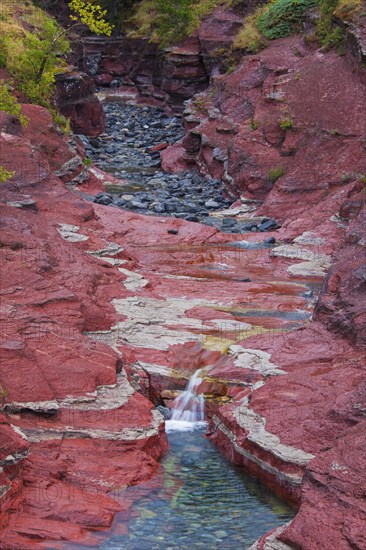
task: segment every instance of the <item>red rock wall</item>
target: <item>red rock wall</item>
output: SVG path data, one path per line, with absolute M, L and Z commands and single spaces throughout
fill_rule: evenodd
M 252 549 L 266 549 L 278 547 L 312 550 L 321 548 L 364 549 L 366 545 L 364 526 L 366 522 L 364 504 L 366 440 L 365 409 L 366 400 L 365 343 L 366 312 L 365 301 L 365 196 L 363 191 L 366 163 L 364 146 L 366 134 L 365 69 L 349 52 L 344 56 L 307 47 L 302 38 L 292 37 L 274 42 L 259 54 L 244 57 L 233 74 L 214 77 L 208 90 L 189 102 L 184 115 L 186 132 L 182 142 L 162 152 L 163 167 L 173 172 L 185 168 L 194 168 L 223 180 L 230 195 L 237 197 L 258 201 L 255 215 L 266 215 L 280 221 L 282 228 L 274 234 L 277 240 L 300 249 L 294 256 L 301 260 L 300 243 L 309 243 L 317 259 L 325 253 L 334 259 L 324 281 L 314 314 L 315 320 L 309 327 L 288 335 L 275 336 L 270 343 L 262 337 L 248 338 L 241 344 L 247 348 L 258 348 L 271 353 L 271 360 L 287 374 L 267 379 L 265 385 L 253 391 L 239 393 L 232 402 L 221 407 L 210 405 L 212 440 L 235 463 L 242 464 L 279 494 L 298 503 L 300 507 L 295 519 L 281 534 L 263 537 Z M 225 363 L 215 370 L 215 375 L 224 379 L 229 368 Z M 281 167 L 279 179 L 271 182 L 270 171 Z
M 211 74 L 220 72 L 225 64 L 225 55 L 231 44 L 234 36 L 243 21 L 243 16 L 220 8 L 205 21 L 194 35 L 176 46 L 161 51 L 157 46 L 143 39 L 130 39 L 121 37 L 103 38 L 90 37 L 83 40 L 83 53 L 80 61 L 84 71 L 88 69 L 87 59 L 93 57 L 97 60 L 97 71 L 94 75 L 96 82 L 100 85 L 110 86 L 111 78 L 118 78 L 121 86 L 137 87 L 139 100 L 165 106 L 180 115 L 183 110 L 183 103 L 197 93 L 207 88 Z
M 366 210 L 364 206 L 351 223 L 346 237 L 342 244 L 333 264 L 325 279 L 320 297 L 316 309 L 315 316 L 332 332 L 337 335 L 348 338 L 353 344 L 361 348 L 366 348 L 366 328 L 365 305 L 366 283 L 366 260 L 364 252 L 366 241 Z
M 363 142 L 365 133 L 363 69 L 352 58 L 340 57 L 335 52 L 324 53 L 307 49 L 301 38 L 293 37 L 276 41 L 258 55 L 244 57 L 236 70 L 228 76 L 221 75 L 214 78 L 208 91 L 190 101 L 184 115 L 186 134 L 178 152 L 177 147 L 163 152 L 163 167 L 173 171 L 178 157 L 180 165 L 195 166 L 217 178 L 222 178 L 230 194 L 265 201 L 262 211 L 269 215 L 286 218 L 287 205 L 294 206 L 295 199 L 301 205 L 302 201 L 320 200 L 330 190 L 350 181 L 356 181 L 366 168 Z M 278 181 L 270 172 L 280 168 Z

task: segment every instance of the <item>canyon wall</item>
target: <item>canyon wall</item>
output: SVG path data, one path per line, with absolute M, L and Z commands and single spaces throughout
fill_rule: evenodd
M 210 88 L 190 101 L 184 115 L 186 133 L 182 142 L 161 153 L 166 169 L 194 168 L 223 179 L 228 194 L 238 199 L 230 215 L 250 219 L 274 217 L 281 227 L 265 236 L 274 238 L 273 247 L 262 247 L 263 234 L 244 234 L 245 241 L 260 248 L 242 249 L 243 235 L 227 235 L 208 227 L 176 219 L 146 217 L 85 201 L 78 192 L 94 193 L 102 185 L 83 163 L 83 145 L 61 135 L 45 109 L 27 104 L 23 108 L 31 123 L 23 130 L 13 117 L 1 114 L 0 163 L 16 174 L 1 190 L 1 238 L 2 274 L 0 463 L 1 549 L 61 548 L 66 540 L 96 545 L 95 530 L 109 529 L 117 512 L 128 518 L 133 498 L 129 488 L 158 472 L 158 460 L 167 448 L 163 419 L 147 397 L 158 403 L 174 387 L 182 388 L 194 368 L 212 367 L 201 388 L 212 399 L 208 406 L 210 439 L 234 462 L 247 468 L 273 490 L 300 508 L 291 524 L 263 537 L 252 548 L 365 550 L 366 441 L 365 332 L 365 210 L 363 189 L 365 173 L 365 72 L 354 58 L 310 48 L 298 36 L 276 41 L 260 54 L 245 57 L 230 75 L 214 75 Z M 123 67 L 130 51 L 112 42 L 111 51 L 100 55 L 99 42 L 87 42 L 88 55 L 95 54 L 107 76 L 129 78 L 140 94 L 176 107 L 207 83 L 207 75 L 216 72 L 212 54 L 204 60 L 195 38 L 171 52 L 172 65 L 165 59 L 166 82 L 154 80 L 155 53 L 148 51 L 140 64 Z M 61 90 L 75 90 L 59 99 L 93 135 L 101 130 L 101 111 L 92 98 L 85 109 L 80 107 L 81 96 L 91 97 L 90 79 L 61 77 Z M 221 275 L 202 287 L 208 271 L 223 262 L 223 255 L 234 276 Z M 310 313 L 302 325 L 287 331 L 283 318 L 305 311 Z M 206 28 L 207 52 L 215 42 L 215 27 Z M 224 246 L 238 242 L 239 255 L 229 257 Z M 225 322 L 232 332 L 217 344 L 217 335 Z M 254 321 L 248 310 L 257 310 L 260 334 L 252 330 Z M 236 26 L 231 14 L 222 17 L 232 29 Z M 238 326 L 243 337 L 231 337 Z M 209 349 L 212 333 L 217 347 Z
M 134 92 L 138 101 L 163 106 L 177 115 L 183 112 L 183 104 L 195 94 L 207 88 L 211 75 L 225 70 L 225 55 L 228 51 L 235 35 L 243 20 L 243 14 L 219 8 L 207 19 L 193 35 L 176 46 L 161 50 L 157 44 L 150 43 L 148 39 L 137 39 L 121 37 L 102 38 L 96 37 L 85 37 L 82 42 L 79 65 L 94 77 L 96 84 L 106 87 L 112 86 L 113 93 Z

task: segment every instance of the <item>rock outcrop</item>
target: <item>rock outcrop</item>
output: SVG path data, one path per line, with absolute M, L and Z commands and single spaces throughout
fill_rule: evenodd
M 96 136 L 103 132 L 105 128 L 105 116 L 102 105 L 94 92 L 95 86 L 93 79 L 86 74 L 75 70 L 71 70 L 68 72 L 57 75 L 56 82 L 56 101 L 60 111 L 64 116 L 70 119 L 72 128 L 77 133 L 81 133 L 90 136 Z
M 286 219 L 287 207 L 293 207 L 295 196 L 301 213 L 304 203 L 317 201 L 351 181 L 355 183 L 366 170 L 363 140 L 365 132 L 363 71 L 352 58 L 341 57 L 334 53 L 324 53 L 307 49 L 301 38 L 293 37 L 276 41 L 258 55 L 245 56 L 233 74 L 214 77 L 210 89 L 190 101 L 184 115 L 186 134 L 181 144 L 163 153 L 163 167 L 174 171 L 175 164 L 198 167 L 202 171 L 223 179 L 230 194 L 265 201 L 261 210 L 265 215 Z M 359 184 L 355 189 L 355 193 L 360 189 Z
M 129 92 L 134 93 L 137 101 L 155 105 L 162 105 L 172 112 L 181 114 L 186 100 L 207 88 L 211 75 L 222 71 L 225 66 L 226 55 L 236 33 L 243 21 L 243 16 L 231 10 L 224 10 L 220 7 L 204 21 L 194 35 L 176 46 L 167 48 L 162 51 L 147 39 L 138 39 L 119 37 L 104 38 L 90 37 L 83 38 L 83 54 L 81 62 L 83 68 L 93 76 L 98 86 L 112 86 L 111 95 Z
M 209 374 L 216 379 L 215 392 L 231 399 L 224 405 L 210 404 L 211 438 L 233 462 L 243 465 L 260 478 L 273 490 L 301 506 L 291 525 L 262 538 L 253 548 L 315 548 L 331 546 L 344 549 L 364 548 L 365 541 L 361 526 L 366 521 L 363 500 L 365 479 L 363 474 L 366 440 L 364 436 L 366 395 L 364 362 L 366 317 L 364 299 L 365 198 L 362 189 L 366 172 L 364 141 L 366 135 L 364 70 L 349 53 L 344 57 L 307 48 L 302 39 L 292 37 L 274 42 L 260 54 L 244 57 L 233 74 L 214 77 L 209 89 L 191 99 L 184 114 L 186 132 L 182 141 L 162 152 L 163 166 L 172 172 L 185 168 L 194 168 L 223 180 L 230 195 L 239 198 L 231 214 L 248 221 L 262 215 L 277 219 L 282 227 L 273 234 L 279 242 L 271 251 L 272 258 L 288 258 L 287 273 L 292 278 L 325 278 L 315 309 L 314 319 L 309 326 L 288 334 L 272 334 L 271 338 L 252 336 L 238 343 L 249 353 L 254 349 L 266 354 L 282 375 L 247 379 L 248 371 L 238 375 L 238 359 L 221 360 Z M 224 379 L 233 378 L 255 385 L 245 390 L 222 384 Z M 249 354 L 242 366 L 248 366 Z

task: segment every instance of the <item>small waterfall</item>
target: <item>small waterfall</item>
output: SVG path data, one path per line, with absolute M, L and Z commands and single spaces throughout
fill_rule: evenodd
M 171 420 L 167 421 L 166 424 L 167 429 L 191 429 L 193 427 L 205 425 L 204 418 L 205 411 L 204 394 L 197 394 L 197 388 L 202 381 L 201 370 L 196 371 L 189 381 L 186 390 L 179 395 L 175 400 L 173 404 L 172 411 Z

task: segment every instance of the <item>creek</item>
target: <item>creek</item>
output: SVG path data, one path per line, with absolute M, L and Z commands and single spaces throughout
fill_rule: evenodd
M 167 116 L 162 109 L 132 105 L 113 100 L 103 102 L 107 123 L 105 132 L 97 138 L 88 138 L 80 136 L 86 147 L 86 154 L 98 167 L 114 176 L 117 180 L 105 184 L 105 191 L 88 198 L 97 203 L 125 209 L 148 215 L 171 216 L 193 222 L 199 222 L 209 225 L 227 233 L 243 233 L 257 230 L 256 223 L 215 214 L 231 205 L 233 201 L 225 195 L 221 181 L 210 177 L 184 171 L 178 174 L 170 174 L 161 170 L 159 151 L 153 150 L 155 146 L 173 144 L 183 136 L 183 128 L 178 118 Z
M 191 377 L 185 392 L 180 393 L 172 405 L 172 418 L 166 422 L 170 450 L 163 457 L 157 474 L 150 481 L 120 491 L 114 496 L 129 503 L 126 512 L 117 514 L 111 530 L 100 534 L 100 548 L 107 550 L 151 550 L 181 550 L 190 548 L 245 549 L 266 532 L 290 520 L 295 514 L 294 510 L 271 493 L 257 480 L 229 462 L 205 436 L 206 429 L 203 396 L 196 392 L 202 374 L 197 370 Z M 220 182 L 185 172 L 178 175 L 170 175 L 161 171 L 157 157 L 148 153 L 148 148 L 163 140 L 173 143 L 183 134 L 178 120 L 169 118 L 160 110 L 114 102 L 105 104 L 108 130 L 98 138 L 85 140 L 87 154 L 100 168 L 125 181 L 122 186 L 112 187 L 92 198 L 95 202 L 148 215 L 172 216 L 205 223 L 233 233 L 246 233 L 245 222 L 222 223 L 225 217 L 217 219 L 212 213 L 229 205 L 230 201 L 224 197 Z M 198 294 L 203 300 L 212 295 L 223 300 L 224 306 L 214 305 L 218 316 L 223 315 L 223 322 L 215 321 L 217 328 L 209 328 L 204 337 L 217 345 L 219 328 L 221 338 L 234 343 L 244 337 L 235 335 L 236 329 L 253 325 L 265 331 L 287 331 L 299 327 L 309 319 L 311 291 L 307 285 L 277 280 L 268 264 L 269 244 L 263 241 L 257 245 L 246 243 L 246 249 L 237 248 L 238 243 L 228 243 L 219 250 L 199 247 L 178 247 L 145 246 L 144 251 L 144 265 L 158 264 L 161 281 L 169 281 L 170 273 L 179 273 L 180 290 L 188 300 L 200 289 Z M 169 315 L 169 301 L 163 316 L 160 311 L 151 312 L 151 323 L 145 323 L 146 307 L 144 312 L 144 324 L 139 325 L 139 338 L 148 347 L 152 336 L 158 339 L 165 323 L 174 324 Z M 124 314 L 133 316 L 138 313 L 135 306 L 127 300 L 122 307 Z M 233 300 L 232 289 L 238 294 L 239 285 L 244 291 L 242 299 L 231 306 L 226 304 Z M 127 335 L 121 326 L 127 344 L 140 345 Z M 254 288 L 242 287 L 249 281 L 256 281 Z M 215 208 L 206 206 L 210 199 L 216 203 Z M 178 308 L 178 302 L 172 302 L 172 309 Z M 187 263 L 187 255 L 196 259 Z M 163 211 L 155 207 L 163 204 Z M 67 549 L 79 547 L 66 545 Z

